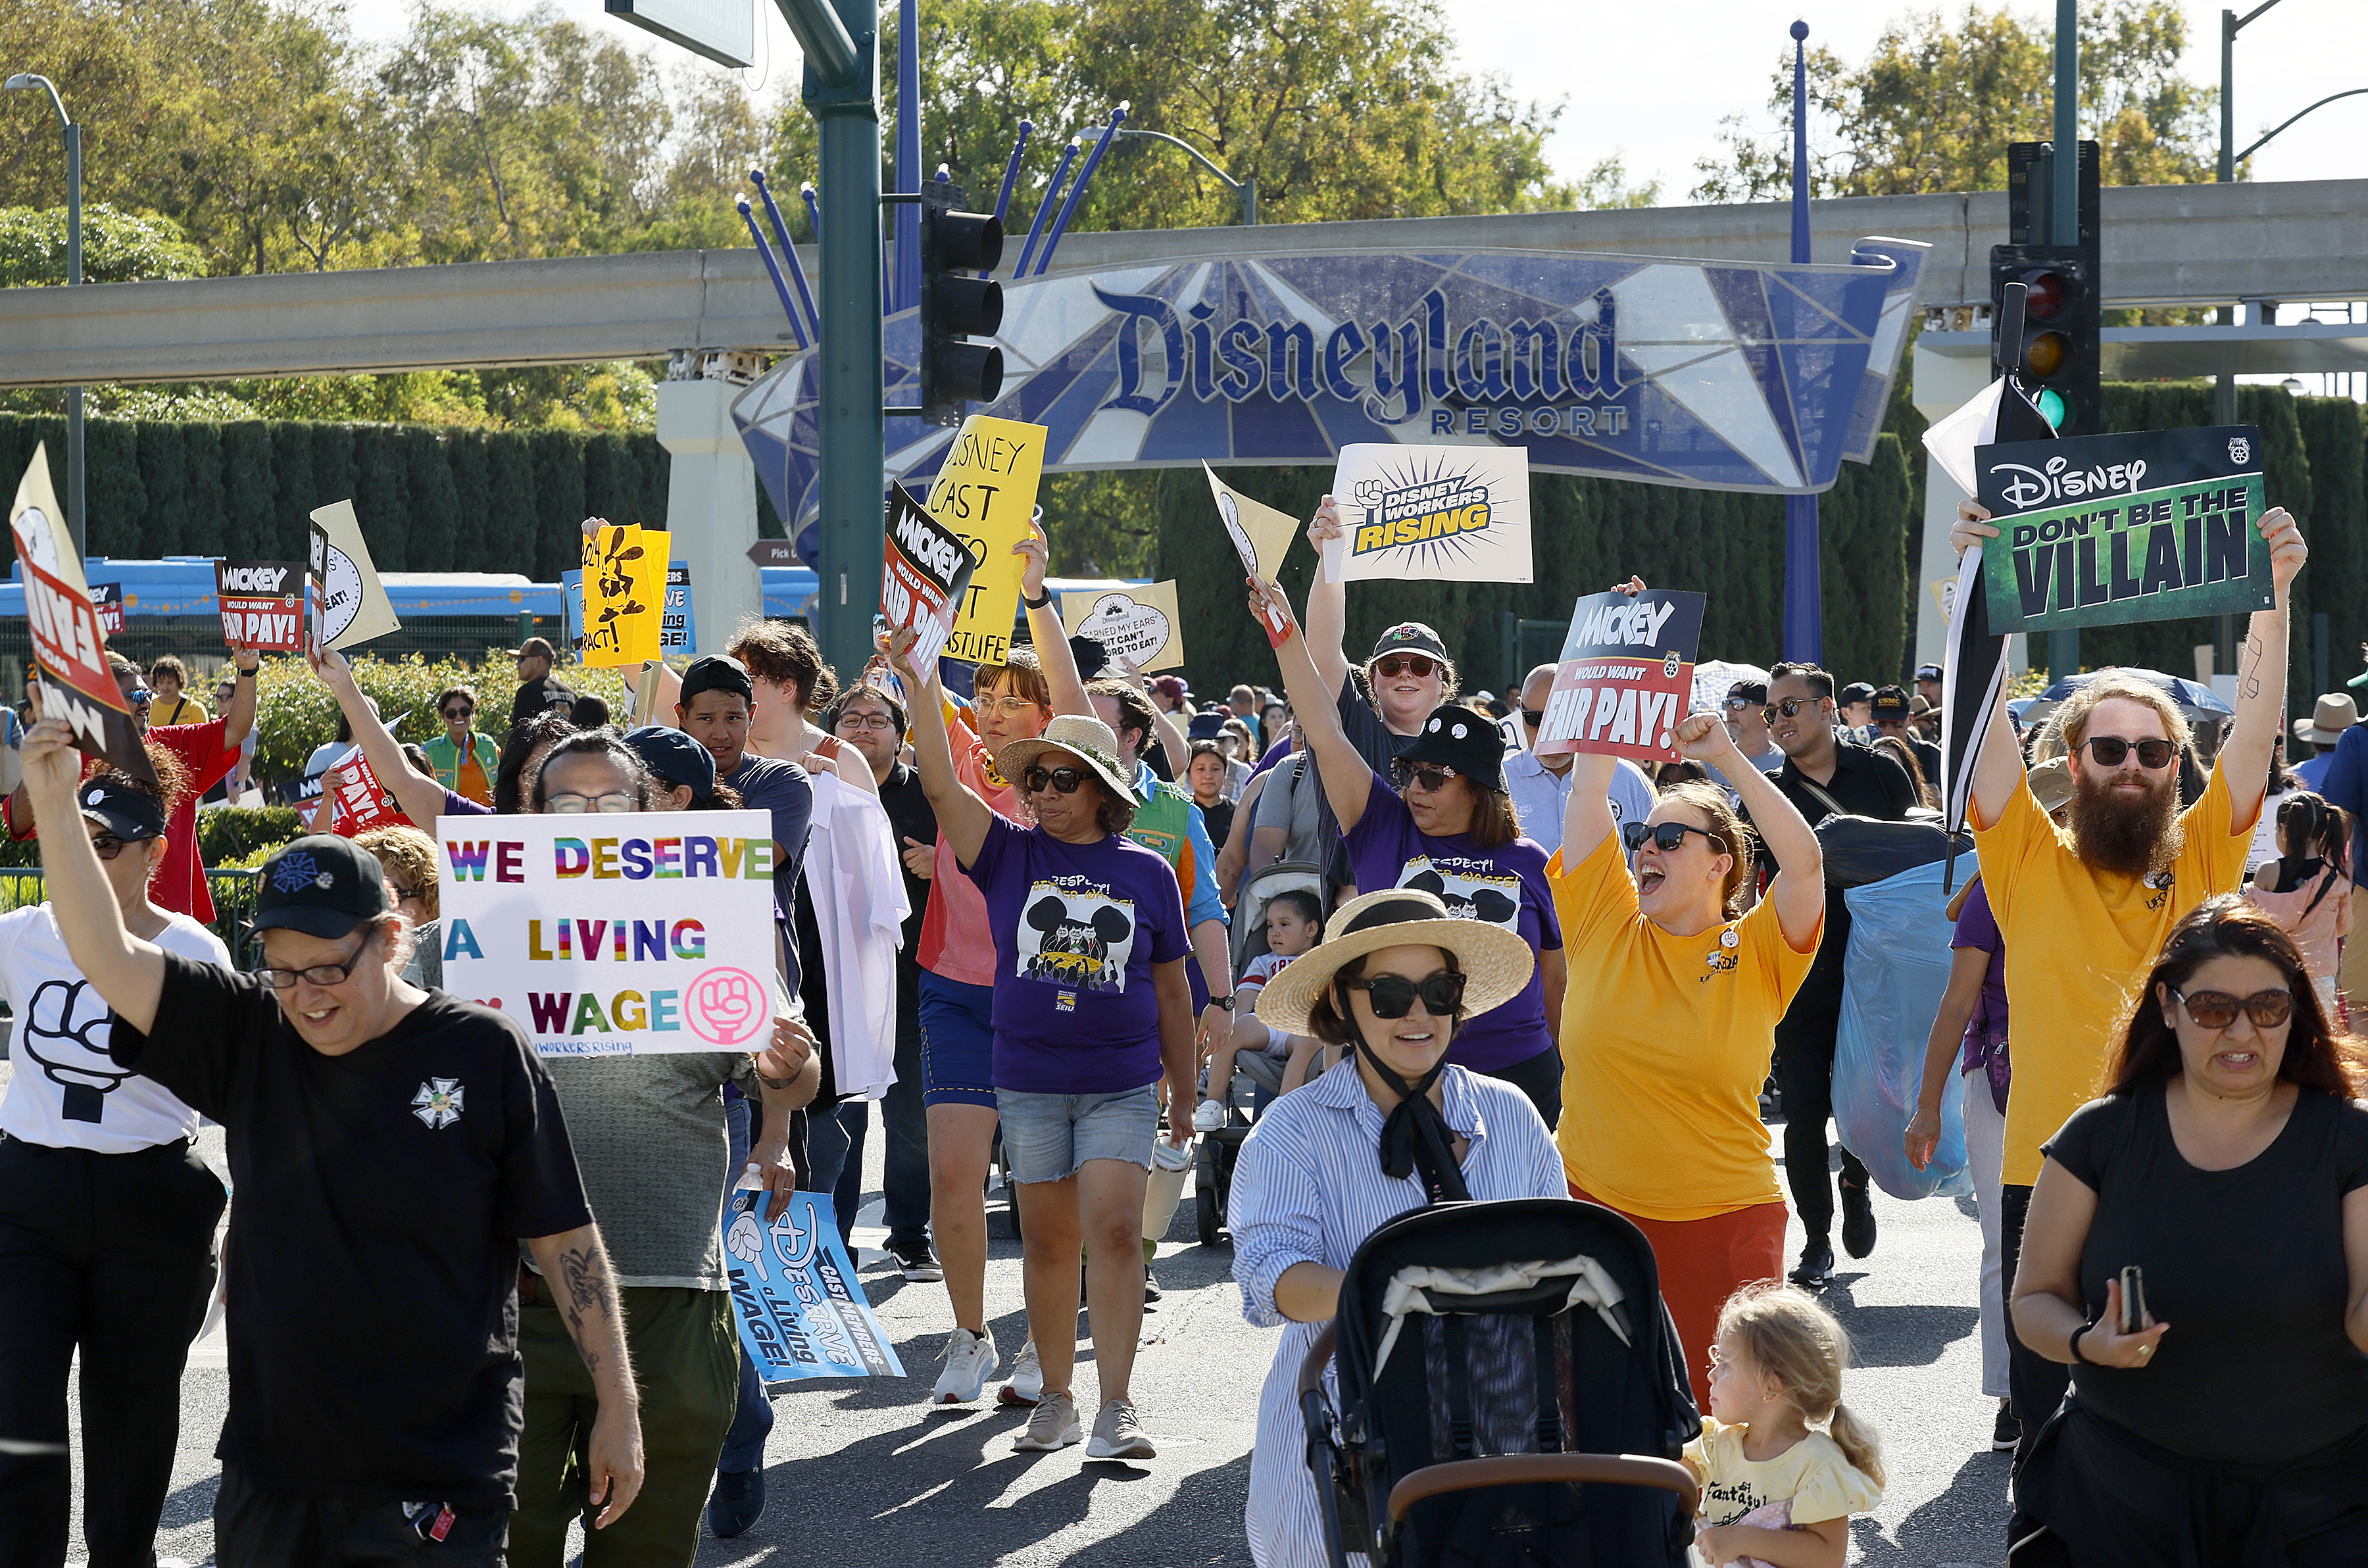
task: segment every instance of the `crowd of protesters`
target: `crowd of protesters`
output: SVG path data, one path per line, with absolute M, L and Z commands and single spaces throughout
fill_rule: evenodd
M 63 1563 L 69 1539 L 68 1369 L 79 1355 L 89 1561 L 147 1563 L 176 1451 L 182 1358 L 212 1303 L 227 1300 L 231 1387 L 214 1538 L 224 1566 L 350 1562 L 559 1564 L 580 1520 L 586 1563 L 680 1563 L 762 1515 L 770 1403 L 735 1334 L 717 1218 L 734 1184 L 827 1193 L 851 1241 L 876 1104 L 885 1255 L 907 1280 L 943 1285 L 944 1346 L 928 1402 L 1027 1406 L 1018 1450 L 1154 1460 L 1131 1378 L 1152 1275 L 1151 1176 L 1202 1135 L 1248 1122 L 1227 1213 L 1246 1313 L 1286 1332 L 1261 1399 L 1246 1528 L 1261 1564 L 1323 1560 L 1296 1378 L 1359 1244 L 1388 1217 L 1434 1202 L 1568 1195 L 1623 1214 L 1651 1244 L 1701 1430 L 1684 1458 L 1706 1491 L 1696 1545 L 1708 1562 L 1836 1563 L 1885 1479 L 1874 1433 L 1842 1401 L 1847 1337 L 1813 1295 L 1877 1244 L 1868 1164 L 1829 1145 L 1851 915 L 1820 831 L 1839 820 L 1939 821 L 1943 669 L 1875 686 L 1793 662 L 1731 684 L 1656 765 L 1538 750 L 1554 667 L 1469 696 L 1438 632 L 1402 621 L 1350 664 L 1345 585 L 1246 582 L 1247 611 L 1279 631 L 1280 691 L 1243 684 L 1208 706 L 1064 632 L 1042 530 L 1018 546 L 1028 641 L 954 682 L 894 632 L 861 672 L 837 672 L 795 625 L 744 622 L 725 651 L 635 678 L 638 727 L 567 685 L 551 642 L 526 642 L 506 724 L 463 683 L 418 714 L 381 714 L 336 653 L 310 657 L 339 723 L 305 768 L 324 801 L 360 758 L 409 823 L 343 836 L 328 804 L 263 865 L 247 955 L 216 937 L 194 822 L 201 800 L 239 797 L 255 756 L 256 655 L 235 649 L 208 710 L 178 659 L 114 666 L 155 777 L 89 763 L 36 704 L 18 715 L 6 832 L 40 840 L 49 902 L 0 915 L 0 979 L 18 1030 L 0 1147 L 0 1562 Z M 1952 1079 L 1982 1227 L 1979 1394 L 1997 1400 L 1993 1446 L 2017 1449 L 2012 1535 L 2080 1563 L 2368 1562 L 2368 1062 L 2349 1027 L 2368 976 L 2349 938 L 2368 845 L 2368 733 L 2343 696 L 2284 731 L 2285 591 L 2306 554 L 2291 517 L 2263 518 L 2279 603 L 2252 619 L 2233 721 L 2207 736 L 2157 684 L 2107 671 L 2025 730 L 2000 703 L 1960 747 L 1976 873 L 1947 904 L 1952 955 L 1903 1148 L 1916 1167 L 1935 1158 Z M 770 814 L 778 966 L 764 1050 L 541 1063 L 511 1020 L 441 990 L 438 817 L 731 809 Z M 1021 1226 L 1028 1336 L 998 1346 L 986 1322 L 988 1176 L 998 1141 Z M 193 1152 L 201 1116 L 222 1125 L 236 1201 L 218 1247 L 224 1184 Z M 1319 549 L 1341 528 L 1328 496 L 1307 529 Z M 1960 550 L 1995 532 L 1967 506 Z M 1095 1386 L 1079 1386 L 1081 1298 Z

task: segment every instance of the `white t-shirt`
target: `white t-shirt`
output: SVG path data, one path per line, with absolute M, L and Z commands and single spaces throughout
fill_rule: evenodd
M 0 991 L 5 991 L 14 1019 L 11 1040 L 12 1074 L 0 1109 L 0 1132 L 29 1142 L 111 1153 L 130 1153 L 196 1134 L 199 1114 L 156 1083 L 115 1066 L 108 1054 L 111 1010 L 73 962 L 47 903 L 0 915 Z M 184 915 L 171 914 L 155 944 L 198 960 L 230 968 L 229 950 L 207 927 Z

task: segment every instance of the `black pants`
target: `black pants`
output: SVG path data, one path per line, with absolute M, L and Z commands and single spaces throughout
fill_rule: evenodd
M 69 1437 L 67 1395 L 71 1364 L 78 1347 L 85 1471 L 84 1533 L 92 1568 L 148 1568 L 176 1448 L 181 1375 L 213 1286 L 212 1237 L 226 1198 L 222 1185 L 181 1141 L 129 1153 L 100 1153 L 0 1138 L 0 1437 L 63 1445 Z M 0 1564 L 63 1564 L 67 1553 L 71 1492 L 69 1459 L 59 1455 L 0 1455 Z
M 1562 1105 L 1563 1061 L 1558 1048 L 1551 1048 L 1530 1058 L 1486 1074 L 1520 1088 L 1532 1102 L 1550 1132 L 1556 1128 Z
M 502 1568 L 510 1516 L 507 1506 L 378 1503 L 267 1492 L 255 1487 L 237 1466 L 225 1463 L 215 1505 L 216 1562 L 220 1568 L 384 1568 L 397 1564 L 433 1563 L 450 1568 Z
M 1826 1130 L 1833 1110 L 1831 1086 L 1839 1007 L 1794 1007 L 1779 1025 L 1775 1033 L 1777 1078 L 1785 1124 L 1783 1137 L 1787 1180 L 1803 1229 L 1810 1238 L 1825 1238 L 1830 1234 L 1835 1203 L 1828 1174 L 1829 1150 Z M 1870 1179 L 1865 1166 L 1845 1148 L 1841 1153 L 1841 1180 L 1862 1188 Z
M 2070 1366 L 2051 1360 L 2026 1347 L 2016 1334 L 2010 1311 L 2007 1322 L 2010 1400 L 2021 1429 L 2014 1463 L 2020 1471 L 2042 1426 L 2055 1414 L 2070 1387 Z M 2000 1220 L 2004 1287 L 2010 1301 L 2032 1187 L 2009 1184 L 2001 1187 Z
M 930 1199 L 926 1114 L 922 1102 L 921 1041 L 916 996 L 900 994 L 894 1062 L 896 1078 L 879 1105 L 887 1140 L 883 1174 L 883 1216 L 889 1244 L 919 1244 L 927 1239 Z M 843 1231 L 851 1228 L 861 1193 L 863 1156 L 871 1118 L 865 1102 L 851 1101 L 841 1104 L 838 1114 L 849 1139 L 849 1150 L 834 1197 Z

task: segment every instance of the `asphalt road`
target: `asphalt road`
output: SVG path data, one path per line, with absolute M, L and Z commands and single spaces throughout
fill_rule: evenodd
M 901 1568 L 917 1558 L 975 1564 L 1248 1564 L 1242 1518 L 1258 1392 L 1280 1335 L 1243 1323 L 1228 1249 L 1197 1244 L 1189 1194 L 1155 1266 L 1165 1297 L 1147 1319 L 1135 1377 L 1135 1396 L 1160 1457 L 1141 1464 L 1083 1460 L 1081 1449 L 1041 1456 L 1010 1450 L 1024 1415 L 990 1404 L 938 1412 L 927 1404 L 949 1322 L 940 1286 L 906 1284 L 873 1253 L 864 1282 L 908 1377 L 818 1386 L 780 1398 L 768 1455 L 769 1506 L 756 1528 L 739 1540 L 702 1541 L 700 1568 L 826 1562 L 850 1568 Z M 1930 1568 L 2003 1564 L 2007 1460 L 1987 1449 L 1994 1405 L 1979 1395 L 1976 1277 L 1980 1237 L 1970 1200 L 1899 1203 L 1877 1194 L 1881 1242 L 1866 1261 L 1847 1260 L 1826 1297 L 1856 1339 L 1858 1365 L 1846 1381 L 1847 1401 L 1882 1433 L 1891 1485 L 1880 1508 L 1854 1522 L 1852 1562 Z M 210 1515 L 219 1468 L 211 1455 L 226 1401 L 220 1334 L 195 1346 L 184 1381 L 179 1457 L 157 1551 L 195 1565 L 212 1562 Z M 1025 1337 L 1018 1255 L 996 1199 L 988 1290 L 994 1335 L 1008 1359 Z M 1090 1355 L 1080 1346 L 1079 1403 L 1091 1408 Z M 869 1179 L 877 1194 L 879 1139 L 873 1138 Z M 876 1244 L 882 1233 L 860 1225 L 857 1240 Z

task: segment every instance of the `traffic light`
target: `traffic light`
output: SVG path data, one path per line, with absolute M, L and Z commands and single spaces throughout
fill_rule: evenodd
M 2019 368 L 2040 407 L 2060 436 L 2092 434 L 2100 430 L 2100 305 L 2093 260 L 2082 246 L 2011 244 L 1992 247 L 1989 272 L 1992 315 L 1992 360 L 1998 373 Z M 2011 313 L 2003 308 L 2003 290 L 2009 283 L 2021 283 L 2027 290 L 2019 341 L 2009 343 L 2001 339 L 2012 324 Z
M 922 338 L 918 370 L 924 421 L 936 426 L 958 426 L 970 401 L 991 402 L 999 394 L 1004 368 L 1000 350 L 992 343 L 968 342 L 973 335 L 992 338 L 999 328 L 1004 309 L 1000 285 L 985 276 L 1000 261 L 1003 227 L 995 216 L 955 210 L 966 198 L 961 187 L 941 180 L 923 181 L 920 314 Z

